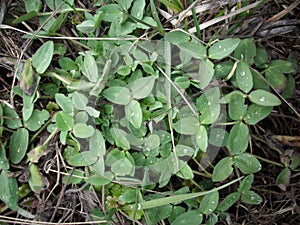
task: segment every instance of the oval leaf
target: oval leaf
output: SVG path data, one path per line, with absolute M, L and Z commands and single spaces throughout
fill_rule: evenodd
M 248 108 L 248 110 L 244 118 L 244 120 L 247 124 L 252 125 L 256 124 L 257 123 L 267 117 L 271 112 L 273 108 L 272 106 L 262 106 L 255 104 L 251 104 Z
M 187 42 L 183 43 L 179 43 L 178 46 L 180 49 L 189 55 L 196 59 L 205 59 L 206 57 L 206 48 L 199 42 Z
M 240 39 L 234 38 L 228 38 L 230 39 L 223 40 L 218 42 L 214 44 L 210 47 L 208 52 L 209 58 L 214 59 L 222 59 L 229 55 L 236 49 L 240 42 Z
M 50 64 L 53 56 L 54 49 L 54 45 L 53 41 L 48 41 L 42 45 L 35 53 L 32 58 L 32 64 L 38 73 L 42 74 L 43 73 L 44 73 Z
M 254 176 L 255 175 L 251 174 L 247 176 L 246 176 L 242 181 L 239 186 L 238 191 L 238 192 L 242 194 L 243 193 L 245 193 L 249 191 L 253 182 L 254 178 Z
M 142 123 L 142 110 L 138 101 L 134 100 L 131 100 L 130 103 L 125 106 L 125 109 L 126 117 L 131 124 L 137 129 L 139 129 L 141 127 Z
M 253 155 L 249 154 L 245 153 L 247 154 L 241 154 L 234 157 L 234 162 L 237 167 L 245 174 L 249 174 L 257 172 L 260 170 L 261 170 L 261 165 L 260 163 Z
M 73 127 L 73 125 L 74 121 L 72 116 L 64 112 L 58 112 L 56 115 L 56 124 L 57 128 L 61 131 L 68 131 L 72 129 Z
M 261 204 L 263 200 L 258 194 L 253 191 L 249 191 L 243 194 L 242 195 L 241 200 L 242 198 L 242 201 L 248 204 Z
M 93 153 L 95 152 L 89 151 L 84 151 L 84 152 L 77 154 L 71 157 L 67 162 L 72 166 L 80 167 L 81 166 L 88 166 L 94 164 L 96 161 L 97 163 L 98 158 L 96 154 Z
M 101 133 L 98 129 L 96 129 L 94 134 L 93 135 L 90 139 L 89 144 L 89 148 L 91 152 L 95 152 L 93 153 L 99 157 L 105 155 L 106 151 L 105 141 Z
M 233 166 L 232 168 L 233 163 L 233 159 L 230 157 L 226 157 L 224 158 L 218 162 L 214 169 L 212 179 L 215 182 L 219 181 L 223 181 L 224 180 L 230 176 L 233 170 Z
M 29 134 L 26 128 L 20 128 L 16 131 L 15 131 L 11 137 L 10 144 L 10 158 L 12 163 L 17 164 L 23 159 L 26 153 L 28 146 L 29 138 Z
M 248 65 L 245 62 L 241 61 L 240 61 L 237 66 L 236 71 L 236 78 L 238 87 L 245 93 L 247 93 L 252 89 L 253 85 L 253 81 L 252 74 L 250 70 Z
M 124 87 L 110 87 L 103 91 L 103 93 L 104 97 L 108 99 L 110 101 L 116 104 L 122 105 L 126 105 L 130 102 L 131 98 L 131 94 L 128 88 Z
M 249 130 L 247 126 L 245 124 L 241 123 L 236 123 L 232 128 L 229 135 L 229 150 L 232 155 L 243 153 L 247 148 L 249 140 Z
M 240 193 L 236 192 L 233 192 L 226 196 L 224 200 L 222 201 L 218 207 L 218 210 L 224 212 L 228 210 L 232 205 L 238 201 L 240 197 Z
M 145 98 L 150 94 L 152 90 L 154 85 L 155 79 L 153 76 L 148 76 L 150 77 L 146 77 L 140 78 L 134 81 L 128 85 L 128 86 L 132 93 L 132 96 L 136 99 L 140 99 Z
M 273 94 L 267 91 L 263 90 L 255 90 L 249 94 L 249 97 L 250 101 L 259 105 L 266 106 L 277 106 L 281 104 L 281 102 L 279 98 Z
M 78 123 L 74 125 L 73 131 L 75 136 L 79 138 L 87 138 L 93 136 L 93 135 L 95 131 L 94 127 L 93 127 L 90 125 L 88 125 L 84 123 Z
M 208 138 L 207 131 L 205 127 L 206 126 L 200 125 L 200 128 L 198 132 L 195 137 L 196 139 L 197 144 L 200 149 L 202 152 L 206 152 L 208 144 Z
M 206 195 L 205 195 L 201 202 L 199 210 L 204 214 L 208 215 L 210 214 L 217 208 L 219 199 L 219 195 L 218 191 L 215 191 L 210 193 Z
M 187 225 L 185 224 L 192 225 L 198 225 L 202 223 L 203 217 L 198 210 L 192 210 L 187 212 L 186 212 L 177 216 L 175 220 L 172 223 L 172 225 Z
M 185 117 L 187 118 L 183 118 L 176 122 L 173 126 L 176 131 L 177 132 L 181 134 L 192 135 L 193 135 L 199 132 L 200 127 L 200 123 L 199 122 L 196 118 L 192 117 Z
M 174 44 L 185 43 L 190 41 L 190 36 L 189 34 L 179 30 L 176 30 L 165 34 L 165 38 L 167 42 L 168 41 Z
M 89 54 L 89 53 L 85 55 L 82 71 L 85 76 L 87 77 L 89 81 L 94 82 L 94 83 L 97 82 L 98 76 L 98 70 L 96 62 L 94 58 L 91 54 Z

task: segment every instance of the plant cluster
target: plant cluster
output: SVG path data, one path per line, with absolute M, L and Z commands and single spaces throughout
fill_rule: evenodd
M 224 219 L 229 208 L 239 201 L 249 204 L 259 204 L 264 200 L 251 189 L 255 173 L 261 170 L 261 165 L 249 144 L 251 140 L 251 127 L 268 116 L 275 106 L 282 104 L 277 92 L 282 92 L 281 98 L 291 98 L 294 87 L 294 65 L 292 61 L 269 59 L 266 50 L 251 38 L 243 39 L 231 38 L 204 43 L 181 29 L 163 33 L 160 39 L 152 40 L 136 37 L 144 32 L 163 31 L 152 0 L 148 7 L 145 0 L 115 1 L 102 6 L 100 1 L 94 1 L 95 13 L 76 8 L 72 0 L 45 1 L 50 12 L 40 12 L 42 5 L 40 1 L 26 0 L 26 14 L 14 20 L 16 24 L 38 17 L 41 28 L 37 37 L 56 36 L 70 17 L 81 39 L 72 41 L 82 50 L 69 55 L 61 42 L 49 40 L 44 42 L 35 53 L 17 68 L 18 85 L 13 88 L 12 92 L 22 100 L 21 113 L 4 102 L 0 104 L 0 132 L 2 141 L 0 152 L 0 198 L 10 209 L 30 218 L 34 216 L 28 209 L 28 201 L 32 203 L 31 195 L 40 196 L 50 185 L 44 167 L 47 158 L 49 143 L 59 146 L 68 173 L 59 181 L 105 196 L 105 212 L 99 208 L 89 211 L 92 220 L 115 220 L 114 213 L 120 211 L 135 221 L 141 220 L 150 225 L 166 220 L 173 224 L 213 224 Z M 21 184 L 15 178 L 9 175 L 19 163 L 29 173 L 27 181 Z M 239 181 L 235 191 L 221 199 L 219 191 Z M 100 34 L 104 34 L 103 39 L 93 40 Z M 38 141 L 41 135 L 48 136 L 44 140 Z M 8 133 L 11 140 L 4 140 Z

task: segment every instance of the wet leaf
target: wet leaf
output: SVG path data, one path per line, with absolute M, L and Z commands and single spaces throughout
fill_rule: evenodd
M 180 49 L 182 51 L 196 59 L 205 59 L 206 57 L 206 48 L 199 42 L 182 42 L 178 44 L 178 46 Z
M 94 127 L 90 125 L 88 125 L 84 123 L 76 123 L 73 128 L 74 135 L 79 138 L 87 138 L 93 136 L 93 135 L 95 131 Z
M 131 100 L 125 107 L 125 109 L 126 117 L 131 124 L 137 129 L 139 129 L 141 127 L 142 123 L 142 110 L 140 105 L 138 101 L 134 100 Z
M 261 204 L 263 200 L 258 194 L 253 191 L 249 191 L 247 192 L 242 194 L 242 198 L 241 196 L 242 201 L 248 204 Z
M 17 202 L 18 204 L 18 197 L 17 193 L 18 189 L 18 186 L 16 178 L 10 177 L 7 175 L 11 172 L 7 170 L 2 170 L 0 177 L 0 182 L 1 186 L 0 191 L 0 198 L 8 207 L 14 211 L 15 211 L 19 208 Z
M 266 106 L 277 106 L 281 104 L 281 102 L 279 98 L 273 94 L 267 91 L 263 90 L 255 90 L 250 93 L 248 97 L 249 97 L 250 101 L 259 105 Z
M 192 117 L 186 117 L 181 119 L 175 123 L 174 122 L 173 126 L 176 131 L 177 132 L 181 134 L 192 135 L 193 135 L 199 132 L 200 127 L 200 123 L 199 122 L 196 118 Z
M 96 83 L 98 78 L 98 70 L 96 62 L 93 56 L 89 53 L 87 53 L 84 58 L 83 66 L 82 71 L 86 78 L 91 82 Z
M 198 225 L 202 223 L 203 217 L 201 213 L 197 210 L 193 210 L 177 215 L 176 219 L 172 222 L 172 225 L 187 225 L 185 224 L 194 225 Z
M 80 167 L 83 166 L 88 166 L 94 164 L 98 159 L 97 155 L 92 151 L 86 151 L 82 152 L 70 157 L 70 159 L 66 161 L 72 166 Z
M 143 17 L 145 5 L 145 0 L 135 0 L 133 5 L 131 9 L 131 15 L 136 18 L 141 20 Z
M 241 61 L 240 61 L 237 66 L 236 71 L 236 78 L 238 87 L 245 93 L 247 93 L 252 89 L 253 85 L 253 81 L 252 74 L 250 70 L 248 65 L 245 62 Z
M 61 131 L 68 131 L 73 129 L 74 121 L 73 117 L 69 114 L 64 112 L 58 112 L 56 115 L 56 127 Z
M 222 159 L 217 163 L 217 164 L 214 169 L 212 179 L 215 182 L 222 181 L 229 177 L 231 174 L 233 170 L 233 166 L 232 168 L 233 163 L 233 159 L 230 157 L 226 157 Z
M 205 127 L 206 126 L 200 125 L 200 128 L 198 132 L 196 133 L 195 138 L 198 146 L 202 152 L 206 152 L 208 144 L 208 138 L 207 131 Z
M 256 157 L 250 154 L 246 153 L 244 154 L 236 155 L 234 158 L 234 162 L 237 167 L 245 174 L 249 174 L 257 172 L 261 170 L 261 166 L 260 162 L 256 159 Z
M 105 89 L 103 92 L 104 97 L 108 99 L 110 101 L 116 104 L 122 105 L 126 105 L 130 102 L 131 98 L 131 94 L 129 89 L 125 87 L 112 87 Z
M 166 41 L 167 41 L 173 44 L 186 43 L 190 41 L 190 35 L 184 32 L 179 30 L 174 30 L 176 31 L 172 31 L 165 34 L 165 37 Z
M 263 106 L 255 104 L 251 104 L 248 108 L 247 112 L 244 118 L 244 120 L 247 124 L 252 125 L 256 124 L 257 123 L 267 117 L 271 112 L 273 108 L 272 106 Z
M 16 129 L 21 127 L 22 125 L 21 120 L 19 116 L 14 109 L 11 108 L 6 105 L 4 105 L 3 110 L 4 116 L 8 117 L 4 120 L 4 122 L 8 128 L 12 129 Z
M 118 128 L 111 128 L 111 130 L 110 131 L 115 140 L 117 146 L 123 148 L 125 150 L 126 150 L 130 149 L 130 145 L 126 137 L 126 132 Z
M 148 97 L 151 92 L 153 88 L 155 80 L 155 77 L 151 76 L 147 76 L 149 77 L 145 77 L 137 79 L 129 84 L 128 87 L 131 91 L 132 95 L 135 99 L 142 99 Z
M 209 47 L 208 54 L 209 58 L 214 59 L 222 59 L 229 55 L 236 49 L 239 44 L 241 40 L 236 38 L 229 38 L 224 40 L 214 43 L 210 48 Z
M 239 94 L 234 94 L 236 95 L 232 95 L 230 99 L 229 106 L 228 110 L 230 118 L 233 120 L 237 120 L 237 121 L 242 119 L 247 111 L 247 105 L 245 105 L 245 98 Z
M 238 46 L 235 50 L 234 52 L 234 56 L 235 58 L 245 62 L 248 65 L 252 65 L 254 62 L 254 58 L 256 55 L 256 46 L 253 38 L 248 38 L 241 40 L 241 41 Z
M 291 170 L 288 168 L 284 168 L 279 174 L 276 179 L 276 185 L 277 185 L 284 191 L 286 191 L 286 187 L 290 184 Z
M 219 192 L 217 191 L 215 191 L 205 195 L 200 204 L 200 208 L 199 209 L 201 213 L 208 215 L 214 212 L 215 209 L 217 208 L 219 199 Z
M 249 130 L 248 128 L 245 124 L 241 123 L 236 123 L 231 129 L 229 136 L 229 150 L 232 155 L 243 153 L 247 148 L 249 141 Z
M 45 121 L 49 119 L 49 115 L 50 116 L 48 111 L 44 109 L 40 111 L 41 110 L 35 109 L 34 109 L 32 114 L 30 118 L 26 121 L 25 122 L 24 121 L 25 127 L 31 131 L 35 131 L 39 129 L 45 122 Z
M 241 182 L 237 191 L 242 194 L 243 193 L 245 193 L 249 191 L 253 182 L 254 178 L 254 176 L 255 175 L 251 174 L 247 176 L 241 181 Z
M 92 153 L 93 151 L 95 155 L 99 157 L 102 156 L 104 156 L 106 152 L 106 148 L 105 141 L 101 133 L 98 129 L 95 129 L 95 131 L 93 135 L 90 139 L 89 142 L 89 148 Z
M 230 207 L 238 201 L 241 195 L 241 194 L 237 192 L 232 192 L 234 193 L 231 193 L 225 197 L 225 198 L 220 204 L 217 209 L 218 209 L 218 211 L 226 212 Z

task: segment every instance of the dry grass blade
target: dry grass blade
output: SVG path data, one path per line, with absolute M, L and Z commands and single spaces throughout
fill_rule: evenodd
M 293 9 L 297 7 L 300 2 L 300 0 L 298 0 L 296 1 L 288 7 L 283 10 L 272 17 L 265 21 L 266 24 L 269 23 L 276 21 L 280 19 L 286 15 L 286 14 L 290 13 Z

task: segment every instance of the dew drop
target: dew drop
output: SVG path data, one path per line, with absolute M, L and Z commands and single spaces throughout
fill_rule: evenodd
M 141 15 L 139 11 L 137 14 L 137 17 L 141 17 L 139 16 Z
M 213 201 L 210 203 L 214 204 L 216 202 Z
M 212 212 L 212 209 L 209 208 L 208 211 L 211 212 Z
M 200 135 L 196 138 L 201 139 L 203 137 Z
M 263 96 L 259 98 L 259 101 L 263 102 L 264 101 L 267 99 Z
M 0 164 L 3 164 L 5 162 L 1 161 L 0 160 Z
M 207 105 L 210 106 L 211 104 L 211 102 L 208 102 Z
M 249 199 L 254 200 L 255 199 L 254 196 L 250 196 L 252 197 Z
M 220 49 L 223 47 L 220 45 L 217 47 Z
M 184 149 L 183 151 L 185 155 L 186 154 L 188 153 L 188 149 Z
M 41 121 L 37 121 L 37 122 L 40 126 L 41 122 Z
M 219 69 L 223 66 L 220 65 L 217 65 L 216 68 Z
M 246 74 L 245 71 L 243 71 L 239 74 L 242 76 L 244 76 Z
M 129 115 L 134 116 L 136 114 L 133 112 Z
M 259 113 L 257 111 L 253 114 L 257 115 Z

